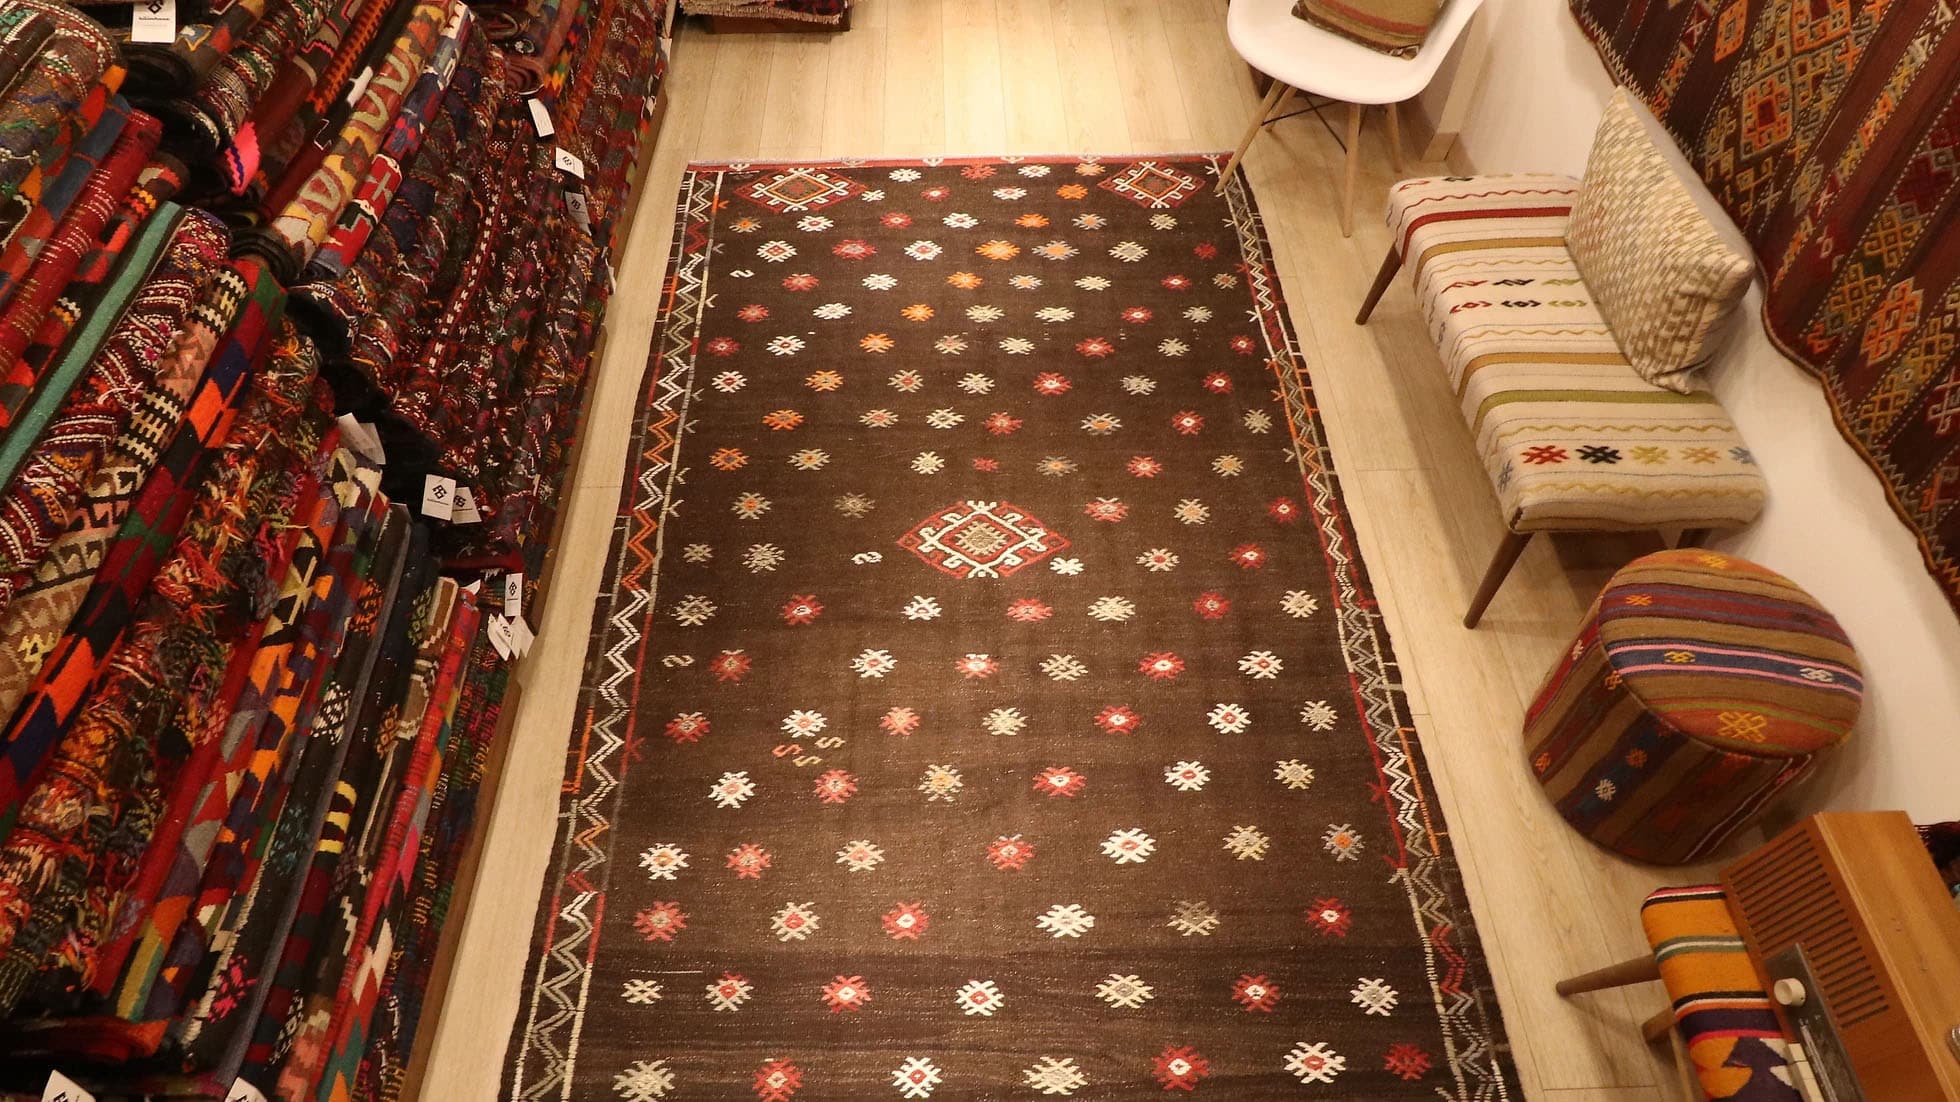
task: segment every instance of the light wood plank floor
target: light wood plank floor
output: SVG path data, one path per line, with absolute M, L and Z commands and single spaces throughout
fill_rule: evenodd
M 1502 530 L 1493 497 L 1403 283 L 1392 289 L 1367 328 L 1350 320 L 1388 244 L 1378 211 L 1390 175 L 1379 113 L 1363 129 L 1367 160 L 1352 240 L 1338 235 L 1341 148 L 1311 115 L 1281 122 L 1258 140 L 1245 164 L 1269 227 L 1292 316 L 1309 360 L 1349 506 L 1393 631 L 1418 725 L 1455 838 L 1527 1097 L 1565 1102 L 1663 1102 L 1674 1078 L 1639 1039 L 1637 1024 L 1663 1003 L 1657 984 L 1565 1002 L 1553 993 L 1554 980 L 1643 952 L 1635 906 L 1650 887 L 1708 876 L 1709 869 L 1652 871 L 1613 860 L 1567 830 L 1544 801 L 1524 766 L 1518 732 L 1525 703 L 1607 573 L 1658 542 L 1633 538 L 1536 542 L 1475 633 L 1458 619 Z M 520 674 L 526 685 L 505 781 L 488 824 L 488 855 L 423 1097 L 444 1102 L 496 1098 L 502 1049 L 518 1006 L 523 964 L 551 839 L 568 733 L 668 246 L 672 203 L 689 160 L 1028 153 L 1213 151 L 1232 148 L 1258 102 L 1248 73 L 1226 43 L 1219 0 L 859 0 L 854 30 L 841 36 L 710 36 L 690 27 L 681 31 L 668 87 L 672 104 L 623 258 L 586 446 L 570 497 L 566 543 L 535 648 Z

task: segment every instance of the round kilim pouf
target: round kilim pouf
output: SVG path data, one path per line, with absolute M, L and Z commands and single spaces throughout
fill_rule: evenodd
M 1849 733 L 1861 705 L 1863 685 L 1857 656 L 1835 618 L 1788 578 L 1743 559 L 1703 550 L 1681 549 L 1646 555 L 1616 573 L 1590 608 L 1579 635 L 1544 683 L 1526 716 L 1525 733 L 1532 769 L 1561 814 L 1591 840 L 1634 859 L 1680 865 L 1705 856 Z

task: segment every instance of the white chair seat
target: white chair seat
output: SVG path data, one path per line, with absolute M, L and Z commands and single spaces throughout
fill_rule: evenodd
M 1226 24 L 1233 49 L 1250 65 L 1273 78 L 1307 92 L 1345 102 L 1372 105 L 1398 103 L 1416 96 L 1425 88 L 1478 3 L 1457 0 L 1446 7 L 1416 56 L 1403 59 L 1379 52 L 1311 24 L 1291 14 L 1295 0 L 1232 0 Z

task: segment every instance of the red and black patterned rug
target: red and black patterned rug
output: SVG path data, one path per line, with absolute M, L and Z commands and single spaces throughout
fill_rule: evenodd
M 507 1096 L 524 1099 L 1107 1099 L 1188 1091 L 1217 1098 L 1500 1099 L 1517 1096 L 1496 1002 L 1382 623 L 1357 552 L 1256 211 L 1241 179 L 1215 196 L 1216 157 L 1131 160 L 1048 159 L 695 166 L 683 181 L 674 255 L 602 594 L 551 867 L 506 1075 Z

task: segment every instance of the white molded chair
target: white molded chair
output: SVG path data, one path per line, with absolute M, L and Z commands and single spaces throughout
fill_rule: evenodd
M 1256 116 L 1220 177 L 1220 190 L 1258 133 L 1275 114 L 1282 114 L 1296 91 L 1349 104 L 1346 143 L 1346 168 L 1341 221 L 1343 236 L 1351 235 L 1353 198 L 1358 172 L 1358 149 L 1362 107 L 1377 105 L 1387 106 L 1387 132 L 1392 164 L 1399 173 L 1402 163 L 1397 104 L 1418 95 L 1431 81 L 1441 63 L 1483 0 L 1446 0 L 1417 54 L 1405 59 L 1378 52 L 1293 16 L 1294 0 L 1231 0 L 1226 27 L 1233 47 L 1247 63 L 1274 80 Z

